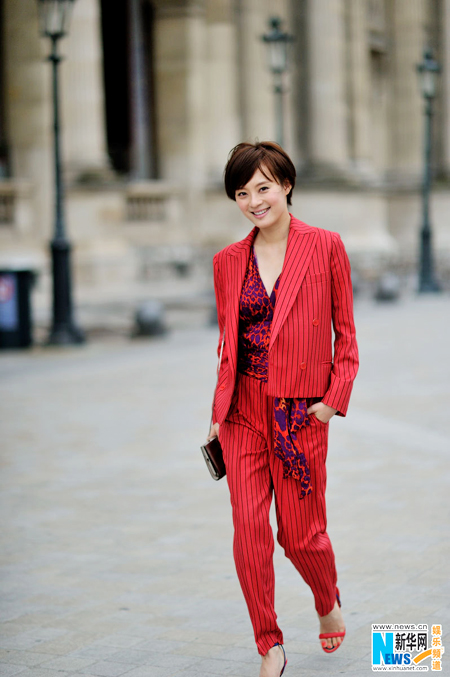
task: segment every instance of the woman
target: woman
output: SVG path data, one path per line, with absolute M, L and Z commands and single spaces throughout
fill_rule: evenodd
M 269 520 L 269 510 L 274 492 L 277 522 L 277 540 L 313 592 L 319 618 L 321 647 L 329 654 L 337 649 L 345 636 L 333 551 L 326 529 L 325 486 L 328 424 L 334 414 L 345 416 L 358 364 L 358 351 L 355 337 L 350 266 L 340 235 L 299 222 L 288 212 L 296 175 L 293 163 L 281 147 L 272 142 L 241 143 L 231 151 L 225 171 L 225 191 L 255 227 L 244 240 L 231 245 L 214 255 L 214 280 L 220 333 L 219 350 L 225 330 L 224 348 L 213 409 L 213 422 L 208 439 L 218 435 L 223 449 L 234 524 L 233 552 L 238 576 L 252 623 L 258 652 L 262 657 L 260 677 L 277 677 L 283 673 L 287 661 L 274 607 L 273 535 Z M 335 332 L 334 352 L 332 356 L 332 324 Z

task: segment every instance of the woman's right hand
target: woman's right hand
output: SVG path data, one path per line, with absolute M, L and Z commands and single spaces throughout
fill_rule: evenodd
M 214 437 L 218 437 L 219 435 L 219 430 L 220 424 L 218 423 L 214 423 L 216 424 L 211 425 L 211 427 L 209 435 L 207 438 L 207 441 L 209 441 Z

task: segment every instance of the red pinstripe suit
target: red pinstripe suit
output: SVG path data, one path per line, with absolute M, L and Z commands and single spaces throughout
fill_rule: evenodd
M 283 478 L 282 463 L 273 453 L 273 397 L 319 398 L 345 417 L 358 364 L 358 355 L 353 318 L 353 303 L 349 261 L 339 234 L 309 226 L 291 216 L 286 252 L 273 316 L 268 354 L 268 373 L 267 384 L 237 372 L 240 294 L 252 245 L 258 231 L 255 226 L 246 238 L 225 248 L 214 256 L 214 280 L 220 333 L 219 344 L 225 326 L 226 336 L 214 405 L 213 422 L 220 422 L 219 436 L 223 447 L 235 529 L 233 549 L 237 572 L 247 604 L 259 653 L 263 655 L 277 642 L 284 643 L 274 609 L 273 536 L 269 520 L 269 509 L 274 491 L 278 526 L 277 539 L 312 590 L 319 615 L 326 615 L 334 607 L 337 579 L 332 548 L 326 530 L 325 485 L 328 426 L 311 414 L 310 424 L 299 432 L 299 441 L 310 465 L 313 492 L 299 501 L 299 483 L 293 478 Z M 332 348 L 332 325 L 335 335 L 333 355 Z
M 353 384 L 358 368 L 358 355 L 353 318 L 353 301 L 349 261 L 339 234 L 311 227 L 291 216 L 287 247 L 274 315 L 269 350 L 268 393 L 272 395 L 291 397 L 321 397 L 324 403 L 338 410 L 338 414 L 345 416 Z M 239 316 L 239 299 L 250 250 L 258 230 L 256 225 L 246 238 L 225 248 L 214 256 L 214 278 L 220 334 L 226 326 L 226 338 L 214 407 L 214 422 L 222 422 L 225 418 L 232 398 L 236 374 Z M 335 331 L 334 360 L 332 354 L 332 323 Z

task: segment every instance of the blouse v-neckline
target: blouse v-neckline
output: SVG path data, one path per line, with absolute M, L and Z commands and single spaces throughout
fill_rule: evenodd
M 258 276 L 260 280 L 266 294 L 270 301 L 273 303 L 272 298 L 272 296 L 276 290 L 282 273 L 282 270 L 280 273 L 275 282 L 271 292 L 269 296 L 269 294 L 262 279 L 259 269 L 259 266 L 257 256 L 254 247 L 254 245 L 252 245 L 252 251 L 253 255 Z

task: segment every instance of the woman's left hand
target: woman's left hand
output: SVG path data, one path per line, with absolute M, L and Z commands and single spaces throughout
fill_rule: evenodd
M 337 410 L 327 405 L 322 402 L 316 402 L 307 409 L 307 414 L 314 414 L 321 422 L 326 423 L 336 414 Z

